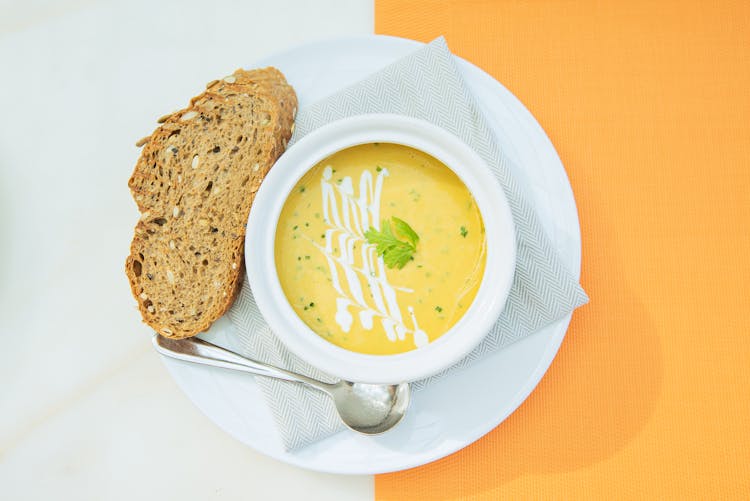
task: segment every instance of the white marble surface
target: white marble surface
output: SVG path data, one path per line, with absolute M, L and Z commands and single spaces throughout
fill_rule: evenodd
M 132 144 L 155 127 L 155 118 L 182 105 L 208 81 L 278 50 L 321 37 L 373 32 L 372 0 L 197 2 L 51 0 L 1 2 L 0 6 L 0 260 L 0 499 L 181 499 L 255 499 L 356 500 L 373 498 L 372 477 L 345 477 L 308 472 L 265 458 L 225 435 L 195 409 L 174 385 L 150 346 L 149 329 L 141 324 L 122 269 L 137 215 L 126 184 L 139 151 Z

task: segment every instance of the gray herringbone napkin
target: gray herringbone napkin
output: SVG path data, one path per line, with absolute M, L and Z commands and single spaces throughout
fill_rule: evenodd
M 485 354 L 501 348 L 563 317 L 587 301 L 587 296 L 572 275 L 564 268 L 539 223 L 536 215 L 513 177 L 509 161 L 498 148 L 493 134 L 464 82 L 444 41 L 440 38 L 364 80 L 298 112 L 294 140 L 327 123 L 353 115 L 389 112 L 425 119 L 458 136 L 482 156 L 502 184 L 510 204 L 517 230 L 517 267 L 513 286 L 504 312 L 485 340 L 462 362 L 440 375 L 415 383 L 415 389 L 431 383 L 433 379 L 471 363 Z M 300 385 L 258 377 L 258 381 L 274 414 L 283 442 L 288 449 L 298 448 L 343 429 L 328 397 Z M 249 285 L 245 283 L 229 315 L 239 334 L 230 347 L 243 354 L 322 379 L 330 378 L 291 354 L 279 341 L 264 321 L 254 302 Z

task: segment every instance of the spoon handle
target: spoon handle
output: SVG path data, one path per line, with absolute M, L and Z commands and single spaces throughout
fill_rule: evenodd
M 153 338 L 153 343 L 156 351 L 163 355 L 180 360 L 216 367 L 237 370 L 267 377 L 306 384 L 322 391 L 328 392 L 332 385 L 264 363 L 246 358 L 223 348 L 198 338 L 172 339 L 155 334 Z

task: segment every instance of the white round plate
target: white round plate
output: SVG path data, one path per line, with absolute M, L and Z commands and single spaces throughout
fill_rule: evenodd
M 200 410 L 221 428 L 242 442 L 265 454 L 285 462 L 313 470 L 349 474 L 370 474 L 402 470 L 437 460 L 474 442 L 498 425 L 519 406 L 536 386 L 552 361 L 564 337 L 570 316 L 478 362 L 415 393 L 408 415 L 397 428 L 379 437 L 363 437 L 347 430 L 296 451 L 285 451 L 276 431 L 272 415 L 253 377 L 246 374 L 195 365 L 164 358 L 167 368 L 180 387 Z M 577 277 L 580 272 L 580 231 L 574 199 L 565 171 L 549 139 L 531 114 L 507 89 L 474 65 L 457 57 L 459 68 L 485 113 L 503 150 L 518 166 L 516 176 L 535 206 L 543 226 L 566 265 Z M 382 36 L 365 36 L 323 41 L 299 47 L 257 62 L 250 67 L 272 65 L 280 69 L 297 91 L 300 107 L 310 104 L 368 76 L 382 67 L 420 48 L 423 44 L 411 40 Z M 223 317 L 202 337 L 228 347 L 232 345 L 232 324 Z

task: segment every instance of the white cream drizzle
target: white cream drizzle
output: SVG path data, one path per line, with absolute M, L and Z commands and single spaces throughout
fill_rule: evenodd
M 363 234 L 371 227 L 380 230 L 380 206 L 383 182 L 390 173 L 384 167 L 378 172 L 374 180 L 371 171 L 365 170 L 360 176 L 359 189 L 356 195 L 351 177 L 347 176 L 337 183 L 331 183 L 333 172 L 332 166 L 326 166 L 321 177 L 323 219 L 329 227 L 325 232 L 325 246 L 312 242 L 325 255 L 331 276 L 333 286 L 337 294 L 335 320 L 344 333 L 349 332 L 354 321 L 350 307 L 359 310 L 357 316 L 364 330 L 371 331 L 374 326 L 374 319 L 378 318 L 389 341 L 404 340 L 407 334 L 411 334 L 416 348 L 430 343 L 427 334 L 419 328 L 412 306 L 407 307 L 412 328 L 406 327 L 396 294 L 397 290 L 413 294 L 413 289 L 392 286 L 387 280 L 383 258 L 376 255 L 375 245 L 368 243 Z M 356 266 L 355 245 L 359 246 L 361 266 Z M 372 295 L 369 299 L 362 285 L 362 279 Z

